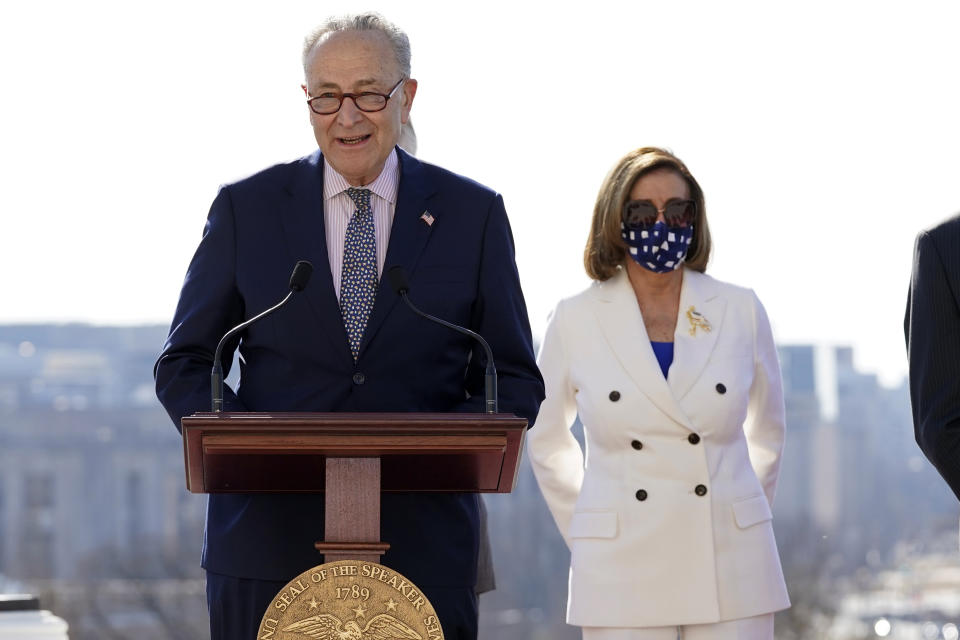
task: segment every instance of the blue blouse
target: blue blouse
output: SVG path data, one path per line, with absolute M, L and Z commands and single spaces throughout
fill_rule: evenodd
M 674 342 L 661 342 L 651 341 L 652 348 L 665 378 L 667 378 L 669 368 L 673 360 L 674 352 Z

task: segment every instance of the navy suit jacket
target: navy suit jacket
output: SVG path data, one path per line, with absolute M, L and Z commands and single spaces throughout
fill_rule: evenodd
M 181 417 L 210 409 L 209 375 L 216 343 L 229 328 L 271 306 L 283 296 L 295 261 L 308 259 L 316 268 L 308 287 L 278 312 L 247 329 L 239 344 L 241 376 L 237 391 L 225 390 L 224 411 L 385 412 L 482 412 L 483 356 L 470 338 L 415 316 L 382 278 L 355 364 L 351 355 L 329 269 L 323 214 L 323 158 L 320 151 L 294 162 L 275 166 L 244 180 L 222 187 L 211 208 L 201 242 L 189 266 L 169 336 L 154 369 L 158 396 L 179 429 Z M 498 368 L 500 410 L 522 416 L 532 424 L 545 391 L 535 362 L 528 319 L 514 258 L 513 240 L 501 196 L 479 184 L 418 160 L 398 149 L 401 178 L 384 270 L 402 264 L 409 276 L 411 300 L 426 312 L 473 329 L 489 341 Z M 240 577 L 286 581 L 321 561 L 312 544 L 324 534 L 322 494 L 210 495 L 202 565 L 209 571 Z M 478 497 L 470 494 L 383 494 L 381 523 L 382 539 L 392 545 L 382 561 L 421 586 L 475 586 L 478 544 Z M 228 348 L 222 365 L 229 368 L 234 348 Z M 432 226 L 420 218 L 425 211 L 434 217 Z
M 912 276 L 905 319 L 905 330 L 909 360 L 909 381 L 916 440 L 927 457 L 939 471 L 956 495 L 960 499 L 960 214 L 931 229 L 920 233 L 916 241 Z

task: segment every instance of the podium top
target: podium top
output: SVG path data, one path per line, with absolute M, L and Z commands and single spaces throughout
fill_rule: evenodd
M 239 492 L 323 492 L 326 458 L 376 457 L 381 459 L 383 491 L 484 492 L 510 493 L 515 483 L 527 420 L 508 414 L 440 413 L 336 413 L 200 412 L 181 420 L 188 490 L 198 493 Z
M 313 428 L 319 425 L 340 426 L 346 427 L 377 426 L 377 428 L 396 428 L 403 429 L 409 426 L 423 426 L 432 425 L 455 429 L 462 426 L 510 425 L 525 429 L 527 421 L 513 414 L 408 412 L 207 412 L 198 412 L 182 419 L 182 425 L 198 425 L 204 423 L 229 421 L 238 425 L 244 423 L 254 424 L 259 422 L 274 425 L 301 425 Z

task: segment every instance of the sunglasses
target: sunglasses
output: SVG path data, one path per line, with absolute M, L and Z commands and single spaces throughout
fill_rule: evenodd
M 648 200 L 634 200 L 625 203 L 622 220 L 628 228 L 651 227 L 656 221 L 658 216 L 662 211 L 667 227 L 684 227 L 692 224 L 696 218 L 697 210 L 696 202 L 689 200 L 674 200 L 667 203 L 661 210 Z

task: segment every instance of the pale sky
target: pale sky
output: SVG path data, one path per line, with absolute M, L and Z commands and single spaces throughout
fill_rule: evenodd
M 535 335 L 557 300 L 588 285 L 580 260 L 594 200 L 605 173 L 627 150 L 649 144 L 669 147 L 687 163 L 705 190 L 716 252 L 707 273 L 755 289 L 767 308 L 779 343 L 853 344 L 859 366 L 892 384 L 906 371 L 902 324 L 915 233 L 960 209 L 959 5 L 943 2 L 619 2 L 553 3 L 351 2 L 7 2 L 0 11 L 0 48 L 4 85 L 0 131 L 2 246 L 0 253 L 0 322 L 168 323 L 217 186 L 315 149 L 301 90 L 300 46 L 306 32 L 330 13 L 376 9 L 408 31 L 413 45 L 413 74 L 420 82 L 413 110 L 421 158 L 476 179 L 503 193 L 514 230 L 518 262 Z

